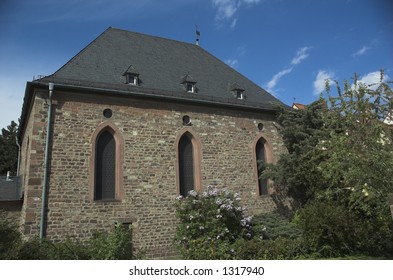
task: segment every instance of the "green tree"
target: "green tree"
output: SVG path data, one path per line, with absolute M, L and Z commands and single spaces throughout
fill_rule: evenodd
M 18 129 L 18 126 L 13 120 L 10 125 L 5 130 L 3 127 L 0 137 L 0 175 L 5 175 L 9 171 L 15 174 L 17 169 L 18 149 L 16 142 L 16 138 Z
M 383 122 L 393 113 L 392 91 L 388 84 L 383 82 L 383 72 L 381 72 L 381 80 L 379 84 L 367 85 L 359 82 L 356 76 L 352 85 L 345 81 L 343 91 L 337 82 L 337 96 L 333 96 L 329 87 L 327 87 L 327 98 L 322 98 L 308 106 L 303 110 L 283 110 L 278 119 L 283 128 L 282 134 L 288 153 L 281 156 L 276 165 L 268 167 L 264 175 L 273 179 L 279 190 L 285 191 L 302 205 L 313 199 L 324 197 L 350 199 L 353 206 L 364 197 L 386 197 L 389 192 L 393 192 L 393 162 L 393 128 Z
M 321 196 L 331 197 L 344 202 L 351 208 L 361 211 L 366 215 L 371 215 L 379 207 L 385 208 L 387 195 L 393 191 L 393 141 L 393 128 L 383 122 L 393 113 L 393 93 L 387 82 L 385 84 L 382 70 L 379 83 L 370 85 L 359 82 L 356 74 L 352 85 L 345 81 L 343 91 L 337 82 L 337 96 L 332 96 L 329 86 L 327 89 L 329 110 L 324 114 L 324 128 L 329 134 L 329 138 L 324 139 L 323 145 L 329 156 L 319 166 L 322 171 L 323 179 L 327 184 L 327 188 L 320 193 Z
M 282 126 L 281 133 L 288 153 L 282 154 L 275 165 L 269 165 L 263 175 L 270 178 L 275 182 L 275 189 L 280 193 L 293 198 L 296 206 L 300 207 L 315 197 L 316 188 L 324 185 L 321 174 L 323 172 L 318 167 L 321 162 L 325 159 L 325 153 L 322 153 L 317 149 L 323 134 L 323 112 L 326 108 L 326 104 L 323 100 L 319 100 L 307 106 L 304 110 L 291 110 L 281 109 L 278 118 L 278 123 Z
M 382 70 L 379 83 L 369 85 L 361 83 L 355 74 L 352 84 L 345 80 L 342 88 L 336 81 L 337 93 L 333 94 L 327 81 L 326 97 L 310 105 L 304 110 L 282 112 L 278 120 L 283 126 L 282 133 L 288 152 L 280 158 L 275 166 L 269 166 L 264 175 L 272 177 L 279 191 L 284 191 L 295 199 L 301 207 L 306 206 L 310 213 L 317 211 L 326 211 L 325 205 L 342 208 L 349 212 L 345 215 L 335 215 L 329 218 L 323 215 L 300 214 L 298 220 L 301 225 L 310 225 L 314 224 L 327 225 L 323 231 L 320 227 L 303 226 L 304 236 L 312 237 L 318 246 L 334 248 L 347 248 L 340 253 L 360 252 L 373 255 L 378 254 L 390 254 L 393 232 L 387 197 L 393 190 L 393 128 L 383 121 L 392 117 L 393 107 L 393 95 L 388 83 L 384 82 L 384 74 Z M 351 232 L 359 232 L 360 227 L 362 231 L 361 237 L 372 236 L 373 238 L 354 239 Z M 358 228 L 350 219 L 363 222 Z M 348 227 L 332 227 L 334 223 Z M 331 244 L 332 240 L 338 244 Z

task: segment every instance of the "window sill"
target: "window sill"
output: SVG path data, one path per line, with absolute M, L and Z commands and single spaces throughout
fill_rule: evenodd
M 94 203 L 100 203 L 98 204 L 103 203 L 119 203 L 122 201 L 118 199 L 103 199 L 101 200 L 93 200 Z

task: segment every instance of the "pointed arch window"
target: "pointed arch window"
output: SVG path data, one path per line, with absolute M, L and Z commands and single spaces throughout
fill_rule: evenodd
M 194 178 L 194 158 L 193 145 L 191 140 L 190 135 L 186 134 L 181 137 L 179 144 L 179 173 L 180 193 L 184 198 L 188 193 L 189 191 L 193 190 L 195 185 Z
M 256 149 L 257 168 L 258 170 L 258 189 L 259 195 L 268 195 L 267 179 L 261 177 L 265 169 L 266 160 L 265 151 L 265 146 L 262 139 L 261 139 L 257 142 Z
M 116 146 L 114 136 L 107 130 L 100 134 L 97 140 L 96 152 L 95 171 L 95 200 L 115 199 L 116 165 Z
M 176 144 L 177 154 L 177 162 L 176 166 L 177 172 L 177 176 L 178 194 L 184 197 L 187 196 L 189 191 L 194 190 L 198 191 L 201 187 L 201 172 L 200 168 L 201 150 L 201 144 L 198 138 L 195 137 L 189 130 L 190 129 L 185 129 L 185 132 L 181 133 L 177 138 Z
M 90 164 L 90 192 L 92 200 L 97 201 L 121 200 L 123 196 L 122 178 L 122 174 L 124 146 L 124 141 L 120 132 L 111 122 L 106 122 L 99 126 L 99 127 L 94 134 L 92 140 L 93 146 Z
M 268 187 L 269 179 L 263 178 L 262 179 L 262 175 L 265 169 L 266 164 L 273 162 L 271 145 L 267 142 L 265 137 L 259 136 L 254 142 L 254 155 L 256 175 L 257 185 L 257 192 L 259 196 L 268 195 L 269 193 Z

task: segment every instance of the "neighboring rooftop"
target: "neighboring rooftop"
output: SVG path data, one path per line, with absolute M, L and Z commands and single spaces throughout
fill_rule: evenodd
M 292 105 L 293 110 L 294 109 L 301 110 L 305 109 L 306 105 L 299 103 L 295 103 L 295 101 Z
M 31 83 L 46 83 L 53 82 L 58 85 L 111 90 L 126 93 L 141 93 L 170 98 L 175 98 L 199 101 L 213 101 L 223 105 L 228 104 L 270 110 L 274 109 L 277 104 L 282 104 L 279 100 L 232 68 L 197 45 L 118 29 L 110 27 L 87 46 L 57 71 L 53 74 Z M 137 85 L 128 83 L 125 75 L 131 68 L 139 76 Z M 184 77 L 191 77 L 196 89 L 194 94 L 187 93 L 184 83 Z M 244 99 L 240 100 L 233 97 L 232 88 L 235 83 L 244 90 Z
M 0 176 L 0 201 L 12 201 L 21 200 L 23 195 L 22 192 L 21 177 L 19 176 L 16 177 Z

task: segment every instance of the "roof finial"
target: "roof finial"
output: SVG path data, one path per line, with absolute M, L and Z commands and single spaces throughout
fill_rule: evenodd
M 199 46 L 199 40 L 200 34 L 199 29 L 197 24 L 196 27 L 196 45 Z

